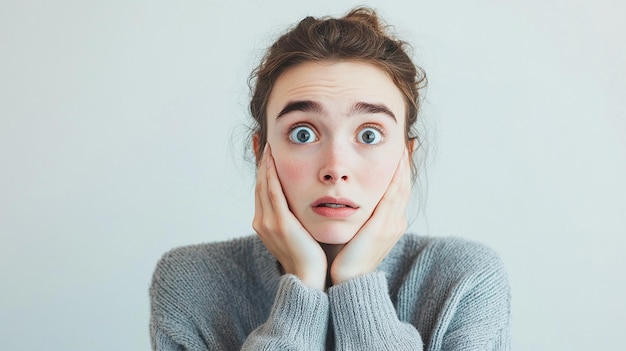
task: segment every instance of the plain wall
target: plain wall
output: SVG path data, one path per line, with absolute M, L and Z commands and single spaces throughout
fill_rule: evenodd
M 148 350 L 149 286 L 154 265 L 164 252 L 176 246 L 234 238 L 252 233 L 254 165 L 244 160 L 248 100 L 247 76 L 273 38 L 306 15 L 340 15 L 359 2 L 374 6 L 415 49 L 415 60 L 426 69 L 430 82 L 422 114 L 430 148 L 420 184 L 421 209 L 410 229 L 430 236 L 460 236 L 487 243 L 501 254 L 508 270 L 513 293 L 513 349 L 518 350 L 605 350 L 621 348 L 625 317 L 626 180 L 626 40 L 626 5 L 621 1 L 421 1 L 141 1 L 39 1 L 1 0 L 0 15 L 0 341 L 5 350 Z

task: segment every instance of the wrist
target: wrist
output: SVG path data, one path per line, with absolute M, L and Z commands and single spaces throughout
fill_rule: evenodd
M 325 291 L 326 279 L 325 275 L 321 277 L 317 276 L 311 277 L 299 277 L 303 283 L 305 285 L 310 288 L 312 288 L 321 291 Z
M 310 288 L 316 289 L 317 290 L 324 291 L 326 286 L 326 268 L 318 270 L 292 270 L 294 271 L 285 270 L 285 272 L 296 276 L 303 284 Z
M 331 269 L 330 274 L 331 281 L 333 285 L 336 285 L 356 277 L 360 275 L 365 274 L 370 272 L 370 270 L 366 270 L 352 269 L 351 270 L 345 269 L 340 269 L 333 267 L 335 269 Z

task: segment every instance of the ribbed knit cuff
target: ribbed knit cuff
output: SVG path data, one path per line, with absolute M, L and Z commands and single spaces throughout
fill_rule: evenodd
M 329 304 L 328 297 L 324 292 L 308 287 L 294 275 L 286 274 L 281 278 L 272 310 L 266 324 L 269 334 L 282 337 L 301 345 L 325 345 L 329 314 Z
M 335 333 L 336 346 L 345 350 L 361 350 L 365 348 L 384 349 L 393 345 L 410 345 L 420 347 L 422 343 L 418 333 L 413 327 L 399 321 L 394 307 L 389 296 L 387 282 L 385 274 L 381 272 L 374 272 L 355 277 L 330 288 L 328 292 L 331 312 Z

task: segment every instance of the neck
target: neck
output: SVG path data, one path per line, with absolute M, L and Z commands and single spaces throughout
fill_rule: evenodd
M 331 268 L 334 260 L 338 254 L 345 245 L 346 244 L 328 244 L 320 243 L 320 245 L 324 251 L 326 255 L 327 259 L 327 266 L 326 285 L 326 289 L 333 285 L 332 284 L 330 273 Z

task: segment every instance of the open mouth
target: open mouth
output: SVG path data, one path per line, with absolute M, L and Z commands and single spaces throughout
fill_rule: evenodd
M 352 208 L 351 206 L 343 204 L 331 203 L 322 203 L 314 207 L 320 207 L 337 208 L 343 208 L 347 207 L 348 208 Z
M 340 209 L 349 210 L 356 210 L 360 207 L 348 198 L 338 197 L 325 196 L 321 198 L 312 203 L 312 207 L 315 209 L 328 211 L 331 210 L 342 210 Z
M 338 219 L 347 218 L 355 214 L 358 210 L 359 206 L 350 200 L 346 198 L 323 197 L 319 199 L 314 203 L 312 205 L 312 210 L 318 215 L 328 218 L 333 218 Z

